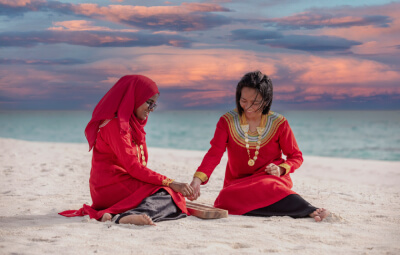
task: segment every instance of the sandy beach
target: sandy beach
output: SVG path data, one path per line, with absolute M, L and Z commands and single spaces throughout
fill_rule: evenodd
M 306 156 L 304 164 L 292 175 L 294 190 L 315 206 L 327 208 L 333 212 L 333 216 L 324 222 L 316 223 L 311 218 L 301 219 L 294 219 L 287 217 L 273 217 L 269 218 L 236 216 L 215 220 L 202 220 L 193 216 L 177 221 L 161 222 L 154 226 L 117 225 L 110 222 L 103 223 L 84 217 L 67 218 L 56 214 L 61 211 L 71 209 L 79 209 L 84 203 L 91 204 L 88 183 L 90 169 L 91 155 L 86 144 L 72 144 L 31 142 L 0 138 L 0 254 L 263 254 L 267 253 L 284 254 L 400 254 L 400 162 L 379 161 Z M 149 168 L 182 182 L 190 182 L 191 177 L 204 156 L 205 151 L 188 151 L 168 149 L 149 148 Z M 202 186 L 202 195 L 197 202 L 212 205 L 222 186 L 226 161 L 225 156 L 206 186 Z

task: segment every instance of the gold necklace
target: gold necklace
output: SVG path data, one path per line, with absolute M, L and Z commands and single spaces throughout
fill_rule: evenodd
M 258 136 L 255 154 L 252 160 L 250 153 L 250 151 L 249 138 L 248 140 L 249 125 L 243 112 L 242 116 L 241 121 L 241 127 L 245 134 L 245 138 L 246 148 L 249 158 L 248 163 L 249 166 L 254 166 L 255 162 L 257 159 L 259 154 L 259 150 L 261 145 L 262 134 L 264 133 L 265 129 L 266 115 L 262 115 L 260 125 L 257 129 Z
M 140 154 L 142 157 L 142 165 L 145 166 L 148 164 L 146 163 L 144 154 L 143 145 L 140 145 Z M 135 141 L 134 142 L 136 146 L 137 152 L 138 161 L 140 162 L 139 150 L 139 146 L 137 145 Z

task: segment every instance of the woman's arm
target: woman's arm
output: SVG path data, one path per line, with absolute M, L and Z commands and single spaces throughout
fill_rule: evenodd
M 281 148 L 284 155 L 286 155 L 286 160 L 285 162 L 280 164 L 279 167 L 283 167 L 286 171 L 282 174 L 284 175 L 289 173 L 293 173 L 296 169 L 300 167 L 303 161 L 302 153 L 299 148 L 297 144 L 296 140 L 291 128 L 290 127 L 288 121 L 286 120 L 282 125 L 282 131 L 280 134 L 279 139 L 279 143 Z
M 147 183 L 158 185 L 168 186 L 174 181 L 142 165 L 137 156 L 138 154 L 136 146 L 132 141 L 131 133 L 121 134 L 117 119 L 109 122 L 106 126 L 102 128 L 100 133 L 101 137 L 110 147 L 126 171 L 130 175 L 134 178 Z
M 210 143 L 211 147 L 206 154 L 203 159 L 201 164 L 195 173 L 191 185 L 194 190 L 194 195 L 188 198 L 191 200 L 196 200 L 200 195 L 200 184 L 206 184 L 216 167 L 220 162 L 223 155 L 226 149 L 228 140 L 228 127 L 225 119 L 222 116 L 217 124 L 214 136 Z

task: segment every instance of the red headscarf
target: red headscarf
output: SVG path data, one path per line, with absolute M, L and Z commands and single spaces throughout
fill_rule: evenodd
M 85 134 L 89 144 L 89 151 L 92 149 L 95 143 L 99 126 L 103 120 L 110 119 L 117 117 L 119 120 L 120 129 L 122 134 L 128 132 L 130 127 L 131 128 L 134 141 L 139 144 L 144 143 L 146 134 L 144 130 L 147 120 L 141 120 L 136 117 L 134 113 L 135 110 L 153 96 L 160 93 L 154 81 L 142 75 L 128 75 L 122 77 L 105 95 L 100 101 L 95 108 L 92 115 L 92 118 L 86 127 Z

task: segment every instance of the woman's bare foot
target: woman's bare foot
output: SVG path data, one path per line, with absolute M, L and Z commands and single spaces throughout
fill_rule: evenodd
M 330 212 L 327 210 L 323 208 L 320 208 L 316 209 L 313 213 L 312 212 L 309 216 L 315 219 L 316 222 L 320 222 L 321 221 L 330 215 Z
M 101 219 L 101 222 L 111 221 L 112 217 L 113 216 L 109 213 L 104 213 Z
M 129 215 L 122 218 L 119 221 L 120 224 L 127 224 L 144 225 L 156 225 L 151 219 L 148 215 L 142 214 L 140 215 Z

